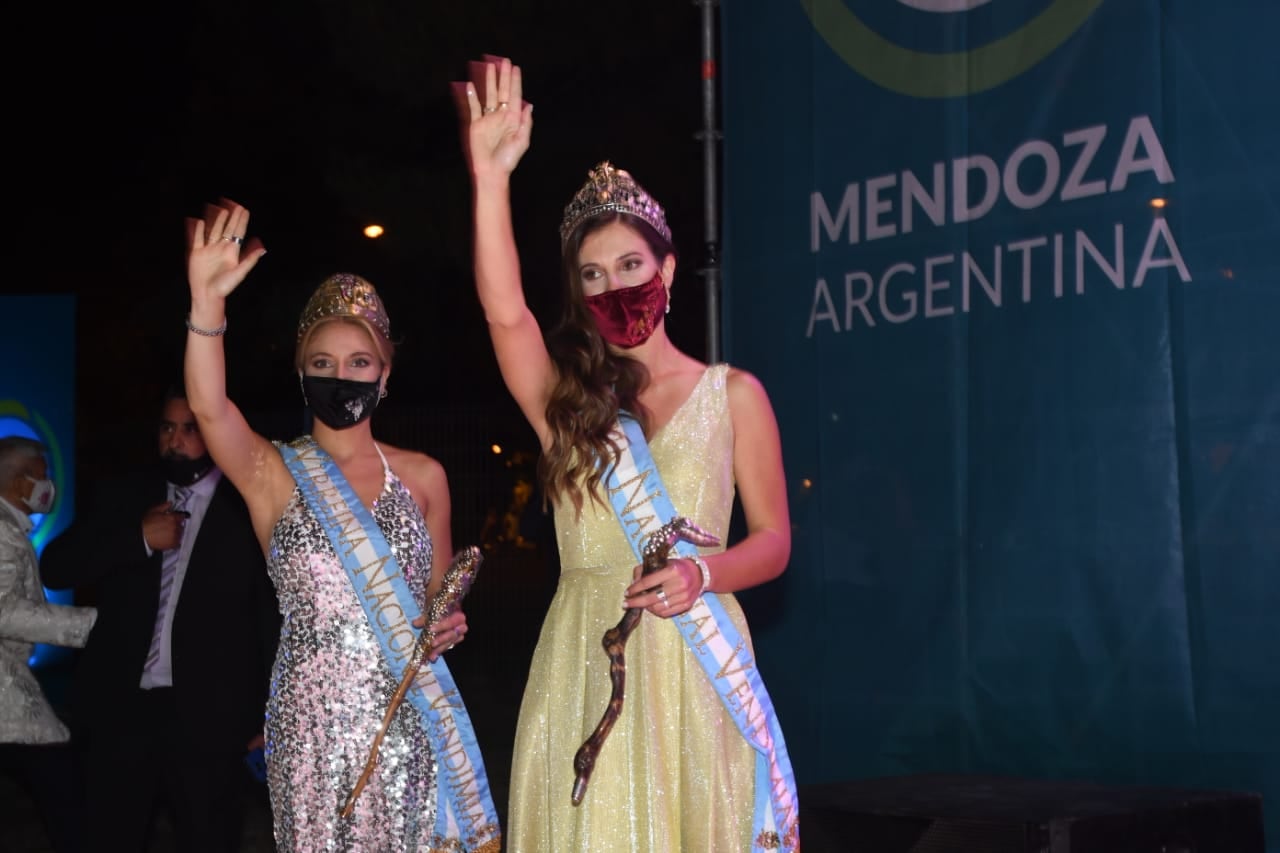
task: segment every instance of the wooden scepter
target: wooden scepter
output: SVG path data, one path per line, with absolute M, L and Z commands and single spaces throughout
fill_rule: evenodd
M 598 725 L 577 751 L 573 761 L 576 776 L 571 795 L 571 802 L 575 807 L 582 802 L 597 758 L 605 740 L 620 716 L 624 700 L 625 678 L 625 647 L 627 640 L 645 612 L 643 608 L 633 607 L 626 610 L 617 625 L 607 630 L 602 638 L 602 645 L 610 661 L 611 697 Z M 719 545 L 720 540 L 684 517 L 677 517 L 650 534 L 644 547 L 641 577 L 652 574 L 665 566 L 671 549 L 679 539 L 705 546 Z
M 428 627 L 459 609 L 462 600 L 470 589 L 483 558 L 480 548 L 473 545 L 458 551 L 444 576 L 441 587 L 433 597 L 426 611 L 426 624 L 416 643 L 399 684 L 390 701 L 372 745 L 364 768 L 341 811 L 341 816 L 346 819 L 353 813 L 356 802 L 376 766 L 381 744 L 392 720 L 435 642 L 435 636 Z

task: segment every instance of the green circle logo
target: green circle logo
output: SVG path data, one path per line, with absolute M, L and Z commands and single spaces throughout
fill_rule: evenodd
M 891 42 L 865 24 L 839 0 L 799 0 L 815 29 L 833 51 L 860 75 L 893 92 L 920 98 L 946 98 L 970 95 L 993 88 L 1023 73 L 1041 61 L 1078 29 L 1103 0 L 1056 0 L 1019 29 L 991 43 L 965 51 L 929 53 L 904 48 Z M 923 3 L 910 3 L 918 8 L 925 8 Z

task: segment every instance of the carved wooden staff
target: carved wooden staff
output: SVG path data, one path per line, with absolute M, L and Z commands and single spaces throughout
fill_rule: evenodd
M 623 703 L 625 684 L 624 645 L 645 611 L 642 607 L 627 608 L 620 621 L 603 635 L 602 644 L 610 659 L 611 697 L 602 717 L 596 728 L 575 754 L 574 761 L 576 777 L 571 796 L 573 805 L 579 805 L 583 798 L 597 757 L 604 742 L 620 715 Z M 703 546 L 719 545 L 719 539 L 698 527 L 686 518 L 680 517 L 669 522 L 650 535 L 644 546 L 641 577 L 651 574 L 665 566 L 671 548 L 681 539 Z
M 470 589 L 483 558 L 479 547 L 469 546 L 456 554 L 426 612 L 426 626 L 419 636 L 400 682 L 390 701 L 372 745 L 364 770 L 352 790 L 341 812 L 343 818 L 349 817 L 353 812 L 357 800 L 376 766 L 381 744 L 392 720 L 435 641 L 435 635 L 427 628 L 459 609 L 462 600 Z

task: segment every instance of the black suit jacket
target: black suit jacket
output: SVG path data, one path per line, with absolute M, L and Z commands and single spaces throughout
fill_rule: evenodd
M 277 603 L 245 505 L 232 484 L 224 476 L 217 485 L 195 540 L 176 606 L 171 643 L 174 696 L 182 737 L 210 749 L 243 750 L 248 740 L 262 729 L 270 670 L 278 640 L 280 620 Z M 158 471 L 128 482 L 111 481 L 65 531 L 45 547 L 40 564 L 45 586 L 76 589 L 98 607 L 99 616 L 79 660 L 73 687 L 73 727 L 85 735 L 109 737 L 120 716 L 132 713 L 156 618 L 162 553 L 146 554 L 141 523 L 145 510 L 166 500 L 166 482 Z

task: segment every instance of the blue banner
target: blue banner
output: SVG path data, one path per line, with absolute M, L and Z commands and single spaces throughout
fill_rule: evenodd
M 793 0 L 722 4 L 726 357 L 758 374 L 779 412 L 796 534 L 790 570 L 760 604 L 777 618 L 753 616 L 758 652 L 802 783 L 935 771 L 976 772 L 1261 791 L 1271 838 L 1280 837 L 1280 660 L 1274 636 L 1280 595 L 1280 112 L 1275 107 L 1280 6 L 1264 0 L 1227 4 L 1180 0 Z

